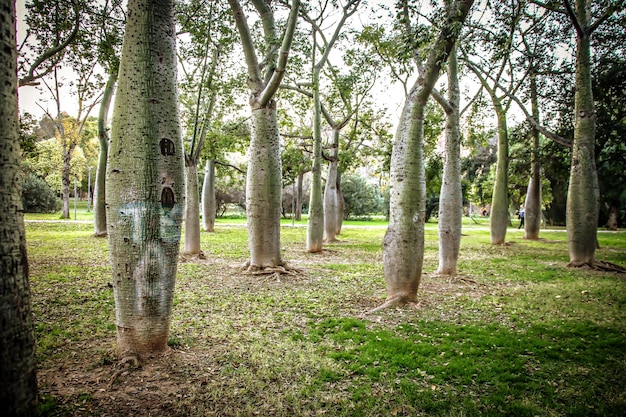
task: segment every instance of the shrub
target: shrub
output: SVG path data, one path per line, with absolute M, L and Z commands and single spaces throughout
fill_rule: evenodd
M 30 173 L 25 176 L 22 187 L 22 202 L 24 211 L 31 213 L 51 213 L 60 209 L 60 201 L 50 186 L 42 179 L 32 173 Z
M 368 183 L 366 179 L 360 176 L 354 175 L 350 175 L 345 177 L 342 181 L 341 187 L 345 202 L 345 217 L 346 219 L 378 213 L 383 209 L 383 199 L 377 187 Z

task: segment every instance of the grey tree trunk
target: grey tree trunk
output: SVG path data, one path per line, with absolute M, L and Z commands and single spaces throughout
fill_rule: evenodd
M 566 213 L 566 225 L 568 237 L 569 265 L 574 266 L 586 265 L 594 263 L 597 238 L 597 226 L 599 210 L 599 188 L 594 153 L 596 120 L 592 90 L 591 71 L 591 54 L 590 50 L 591 32 L 589 20 L 590 0 L 577 0 L 575 14 L 581 29 L 577 31 L 576 69 L 574 116 L 574 136 Z
M 0 405 L 3 415 L 14 416 L 33 416 L 37 414 L 37 391 L 35 343 L 28 272 L 28 266 L 21 196 L 21 180 L 17 81 L 16 20 L 14 0 L 3 1 L 0 7 L 0 31 L 3 35 L 3 47 L 0 51 L 0 141 L 0 323 L 0 379 L 2 386 L 0 390 Z
M 62 219 L 70 219 L 70 210 L 69 205 L 71 180 L 70 176 L 71 166 L 71 156 L 72 152 L 69 152 L 66 148 L 66 145 L 63 146 L 63 154 L 62 158 L 63 162 L 62 173 L 62 186 L 61 190 L 62 198 Z
M 439 205 L 439 220 L 438 224 L 439 242 L 439 265 L 436 273 L 447 275 L 456 275 L 460 246 L 462 226 L 462 212 L 463 208 L 461 178 L 461 143 L 459 106 L 460 100 L 456 47 L 451 51 L 448 61 L 448 103 L 450 107 L 446 109 L 447 117 L 445 131 L 445 159 Z
M 453 10 L 448 13 L 444 27 L 430 50 L 428 58 L 423 70 L 407 97 L 395 137 L 392 153 L 390 176 L 391 183 L 390 198 L 390 216 L 389 225 L 383 241 L 383 260 L 387 294 L 387 300 L 380 308 L 398 304 L 404 304 L 416 301 L 422 271 L 424 248 L 424 224 L 426 195 L 423 150 L 424 124 L 425 107 L 441 69 L 452 49 L 474 0 L 465 0 L 454 3 Z
M 490 229 L 491 243 L 495 245 L 505 243 L 507 228 L 510 222 L 510 218 L 508 192 L 508 166 L 509 162 L 508 149 L 508 136 L 506 114 L 499 101 L 493 94 L 492 98 L 497 117 L 498 129 L 496 176 L 494 184 L 491 208 L 490 221 Z
M 209 232 L 214 232 L 215 228 L 216 207 L 215 188 L 215 165 L 213 160 L 206 160 L 205 173 L 202 191 L 202 199 L 201 203 L 202 207 L 202 229 Z
M 335 242 L 337 232 L 340 227 L 338 223 L 338 188 L 337 184 L 338 174 L 338 141 L 339 131 L 335 129 L 333 133 L 334 138 L 332 147 L 330 151 L 329 159 L 330 159 L 324 193 L 324 226 L 325 240 L 328 242 Z
M 108 155 L 109 139 L 107 131 L 107 119 L 111 102 L 115 88 L 115 84 L 117 80 L 117 73 L 109 75 L 103 96 L 100 106 L 98 122 L 98 131 L 99 147 L 98 164 L 96 170 L 96 176 L 94 186 L 94 197 L 93 201 L 94 217 L 94 235 L 97 237 L 105 237 L 107 234 L 105 197 L 105 185 L 106 167 Z
M 312 177 L 310 193 L 309 213 L 307 230 L 306 251 L 312 253 L 321 252 L 323 248 L 324 226 L 324 203 L 322 193 L 321 165 L 322 157 L 321 122 L 321 105 L 319 91 L 319 80 L 320 68 L 316 66 L 313 72 L 313 95 L 315 108 L 313 126 L 313 135 L 314 145 L 313 154 Z
M 177 104 L 174 5 L 173 0 L 130 0 L 128 6 L 124 43 L 119 72 L 119 84 L 114 106 L 110 149 L 107 170 L 106 195 L 110 257 L 116 307 L 117 341 L 121 356 L 144 357 L 165 351 L 167 346 L 179 248 L 184 200 L 183 151 Z
M 184 220 L 185 226 L 183 254 L 188 255 L 197 255 L 202 253 L 200 242 L 200 212 L 199 191 L 197 173 L 197 167 L 196 163 L 186 158 L 185 165 L 185 211 Z
M 532 133 L 531 177 L 530 177 L 525 202 L 525 215 L 524 238 L 535 240 L 539 238 L 542 214 L 541 209 L 541 165 L 539 155 L 539 131 L 533 126 Z M 539 121 L 539 109 L 535 74 L 531 73 L 530 79 L 531 85 L 531 101 L 533 117 L 536 121 Z
M 303 188 L 303 178 L 304 174 L 300 173 L 298 176 L 297 181 L 296 201 L 295 206 L 295 220 L 299 221 L 301 220 L 302 210 Z
M 339 235 L 341 234 L 342 228 L 345 212 L 345 201 L 341 186 L 341 181 L 342 173 L 338 168 L 337 173 L 337 204 L 336 223 L 337 225 L 336 234 Z
M 250 271 L 276 267 L 283 265 L 280 249 L 281 190 L 282 184 L 279 131 L 276 109 L 274 105 L 253 110 L 252 119 L 252 137 L 248 155 L 249 159 L 246 184 L 246 206 L 250 251 Z

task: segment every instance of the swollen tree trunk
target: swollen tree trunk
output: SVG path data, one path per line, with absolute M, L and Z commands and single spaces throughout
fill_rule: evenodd
M 510 222 L 510 218 L 508 192 L 508 166 L 509 162 L 508 149 L 508 138 L 506 113 L 498 100 L 492 95 L 493 102 L 497 117 L 498 128 L 497 155 L 496 170 L 491 207 L 490 222 L 490 229 L 491 243 L 495 245 L 505 243 L 507 228 Z
M 337 185 L 338 167 L 338 141 L 339 131 L 335 129 L 333 133 L 334 138 L 332 147 L 330 153 L 328 171 L 325 187 L 324 198 L 324 224 L 325 240 L 328 242 L 333 242 L 337 240 L 336 237 L 337 231 L 339 227 L 338 220 L 338 189 Z
M 438 224 L 439 242 L 439 265 L 436 273 L 448 275 L 456 275 L 460 246 L 462 226 L 462 212 L 463 208 L 461 178 L 461 159 L 460 148 L 461 142 L 459 114 L 459 105 L 460 99 L 456 50 L 455 46 L 448 59 L 448 101 L 449 107 L 446 108 L 447 117 L 445 131 L 445 160 L 439 204 L 439 220 Z
M 387 301 L 380 308 L 396 304 L 404 304 L 416 301 L 422 271 L 424 248 L 424 227 L 426 194 L 423 149 L 425 107 L 441 69 L 455 43 L 473 0 L 466 0 L 459 2 L 455 2 L 454 11 L 448 14 L 445 25 L 431 49 L 423 71 L 410 91 L 404 106 L 393 145 L 390 175 L 391 184 L 390 197 L 390 214 L 389 225 L 383 241 L 383 260 L 387 294 Z
M 215 228 L 216 205 L 215 192 L 215 165 L 213 160 L 206 160 L 205 173 L 203 182 L 202 195 L 202 199 L 201 203 L 202 207 L 202 229 L 209 232 L 214 232 Z
M 590 44 L 591 32 L 589 21 L 589 0 L 576 0 L 576 15 L 581 29 L 577 31 L 576 72 L 576 77 L 574 113 L 574 136 L 566 213 L 566 225 L 568 237 L 569 265 L 574 266 L 589 264 L 594 262 L 597 238 L 597 227 L 599 208 L 599 189 L 594 155 L 595 139 L 595 121 L 594 102 L 592 93 Z
M 185 226 L 183 254 L 190 255 L 201 254 L 200 235 L 200 215 L 199 211 L 200 205 L 196 163 L 190 160 L 190 158 L 185 158 L 185 211 L 184 220 Z
M 0 51 L 0 144 L 0 324 L 0 379 L 2 386 L 0 390 L 0 409 L 5 416 L 34 416 L 37 412 L 37 390 L 35 344 L 28 275 L 28 266 L 21 197 L 19 128 L 17 90 L 17 56 L 15 36 L 16 31 L 15 6 L 14 0 L 3 1 L 0 7 L 0 31 L 3 35 L 3 47 Z
M 540 175 L 541 167 L 539 155 L 539 131 L 533 126 L 532 131 L 531 175 L 528 186 L 525 202 L 525 214 L 524 239 L 531 239 L 535 240 L 539 238 L 541 223 L 541 179 Z M 539 111 L 536 84 L 536 77 L 533 72 L 530 77 L 531 85 L 531 101 L 533 114 L 533 118 L 539 122 Z
M 272 105 L 267 108 L 261 108 L 253 110 L 252 121 L 252 138 L 248 153 L 249 159 L 246 184 L 246 206 L 250 251 L 250 271 L 281 266 L 283 263 L 280 252 L 281 189 L 282 183 L 279 133 L 276 108 Z
M 319 91 L 319 81 L 320 69 L 317 65 L 313 72 L 313 96 L 315 109 L 314 113 L 313 132 L 314 147 L 313 152 L 312 179 L 311 184 L 306 246 L 307 252 L 314 253 L 321 252 L 323 247 L 324 227 L 324 203 L 322 193 L 321 165 L 322 157 L 321 122 L 321 105 Z
M 174 0 L 130 0 L 128 9 L 119 77 L 119 84 L 114 106 L 110 149 L 107 169 L 106 196 L 110 257 L 116 307 L 117 341 L 121 356 L 142 357 L 165 351 L 167 346 L 184 204 L 183 152 L 177 104 L 174 11 Z
M 94 215 L 94 235 L 97 237 L 103 237 L 107 235 L 105 197 L 105 183 L 106 167 L 108 155 L 109 139 L 107 131 L 107 118 L 117 79 L 117 73 L 110 74 L 105 88 L 99 112 L 98 123 L 99 152 L 94 189 L 94 197 L 93 201 Z

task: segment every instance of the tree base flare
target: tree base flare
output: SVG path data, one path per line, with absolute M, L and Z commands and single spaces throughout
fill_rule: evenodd
M 420 306 L 420 302 L 406 300 L 406 298 L 402 296 L 395 296 L 388 299 L 382 304 L 379 306 L 364 313 L 366 315 L 374 313 L 391 307 L 396 307 L 407 306 L 414 309 L 418 309 Z
M 294 276 L 303 272 L 300 269 L 292 267 L 290 267 L 283 263 L 283 264 L 275 266 L 267 266 L 265 267 L 257 265 L 252 265 L 249 260 L 242 265 L 241 269 L 245 274 L 252 275 L 290 275 Z
M 205 260 L 207 259 L 205 254 L 201 251 L 198 253 L 181 253 L 179 257 L 179 261 L 182 262 L 189 262 L 201 260 Z
M 619 266 L 619 265 L 604 261 L 594 260 L 590 262 L 580 261 L 571 261 L 565 266 L 573 268 L 581 268 L 605 272 L 609 272 L 626 273 L 626 268 Z

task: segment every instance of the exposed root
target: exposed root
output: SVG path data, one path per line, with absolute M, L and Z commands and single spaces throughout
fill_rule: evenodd
M 400 295 L 391 298 L 387 300 L 381 305 L 364 313 L 363 316 L 377 312 L 391 307 L 398 306 L 408 306 L 415 309 L 419 308 L 420 302 L 406 301 L 404 297 Z
M 191 262 L 201 260 L 205 260 L 207 259 L 205 254 L 201 251 L 198 253 L 181 253 L 179 257 L 179 261 L 182 262 Z
M 290 267 L 285 264 L 272 267 L 262 267 L 255 265 L 250 265 L 249 260 L 240 268 L 244 273 L 250 275 L 274 275 L 278 276 L 283 275 L 288 275 L 295 276 L 301 274 L 303 270 L 297 269 L 299 268 Z
M 604 261 L 594 260 L 590 262 L 578 261 L 572 261 L 565 266 L 569 267 L 576 268 L 581 268 L 604 272 L 626 273 L 626 268 L 623 267 L 616 264 Z
M 109 381 L 107 385 L 107 390 L 110 390 L 118 378 L 123 374 L 128 371 L 129 368 L 136 368 L 140 367 L 140 361 L 138 356 L 134 354 L 127 354 L 122 357 L 117 365 L 120 367 L 112 376 Z

